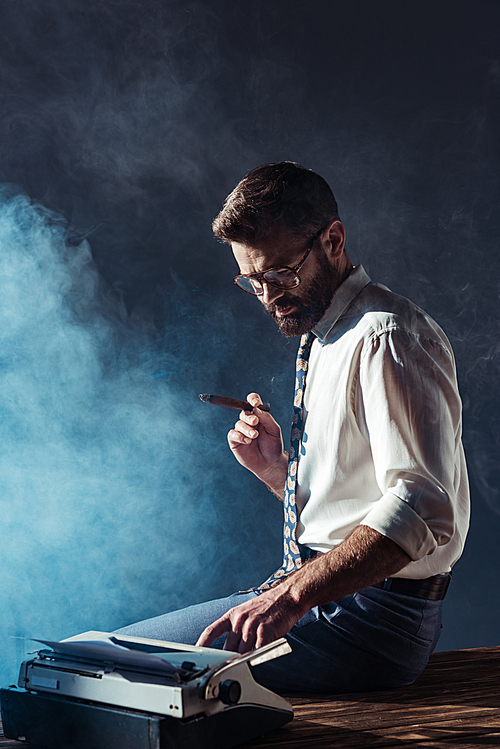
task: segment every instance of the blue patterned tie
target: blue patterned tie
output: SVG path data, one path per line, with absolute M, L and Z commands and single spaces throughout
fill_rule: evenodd
M 303 430 L 303 400 L 310 348 L 315 335 L 310 332 L 302 336 L 297 356 L 295 390 L 292 427 L 287 476 L 283 500 L 284 508 L 283 546 L 284 550 L 282 566 L 257 589 L 266 590 L 273 586 L 282 578 L 302 565 L 301 555 L 296 536 L 297 515 L 295 497 L 300 444 Z

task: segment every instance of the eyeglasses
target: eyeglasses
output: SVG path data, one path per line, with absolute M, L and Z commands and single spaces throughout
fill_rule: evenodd
M 248 293 L 255 295 L 262 295 L 264 291 L 262 281 L 268 284 L 281 289 L 289 289 L 297 287 L 302 282 L 298 274 L 322 233 L 322 228 L 297 265 L 293 268 L 287 267 L 278 267 L 269 269 L 260 273 L 246 274 L 240 274 L 234 277 L 234 283 Z

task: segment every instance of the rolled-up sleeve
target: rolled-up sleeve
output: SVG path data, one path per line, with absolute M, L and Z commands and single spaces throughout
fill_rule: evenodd
M 455 529 L 456 467 L 461 435 L 461 408 L 452 353 L 443 342 L 426 338 L 396 328 L 373 333 L 365 343 L 360 360 L 357 400 L 359 404 L 358 419 L 371 448 L 376 479 L 382 495 L 370 510 L 362 522 L 397 543 L 415 561 L 433 552 L 437 547 L 447 544 L 452 537 Z

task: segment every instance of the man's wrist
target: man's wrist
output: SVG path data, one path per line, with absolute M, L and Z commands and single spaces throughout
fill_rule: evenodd
M 298 609 L 301 610 L 303 615 L 316 604 L 308 593 L 309 574 L 304 575 L 304 566 L 297 570 L 283 579 L 276 587 L 286 598 L 291 600 Z
M 313 604 L 309 605 L 300 586 L 296 584 L 296 581 L 292 582 L 292 578 L 295 578 L 297 573 L 293 573 L 271 589 L 275 593 L 276 599 L 284 609 L 293 610 L 297 617 L 296 622 L 309 611 Z
M 278 462 L 266 471 L 258 475 L 258 477 L 267 487 L 271 492 L 281 500 L 283 500 L 284 491 L 286 482 L 288 467 L 288 453 L 283 452 Z

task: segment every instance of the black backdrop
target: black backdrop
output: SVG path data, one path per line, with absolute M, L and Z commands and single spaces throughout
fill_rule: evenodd
M 440 649 L 497 644 L 500 499 L 498 488 L 499 363 L 498 186 L 500 55 L 500 5 L 493 0 L 251 0 L 100 0 L 0 0 L 0 179 L 5 185 L 2 224 L 4 320 L 2 456 L 3 550 L 3 635 L 60 637 L 88 628 L 108 628 L 261 581 L 280 560 L 280 506 L 226 454 L 225 433 L 234 416 L 197 402 L 198 392 L 220 392 L 239 397 L 258 389 L 287 432 L 296 342 L 283 339 L 252 298 L 233 287 L 234 259 L 211 236 L 210 223 L 230 189 L 253 166 L 267 161 L 294 160 L 323 174 L 334 190 L 347 231 L 349 255 L 376 279 L 420 304 L 444 327 L 454 345 L 464 404 L 464 440 L 470 468 L 473 516 L 469 540 L 449 594 Z M 25 644 L 9 640 L 6 671 L 10 674 Z

